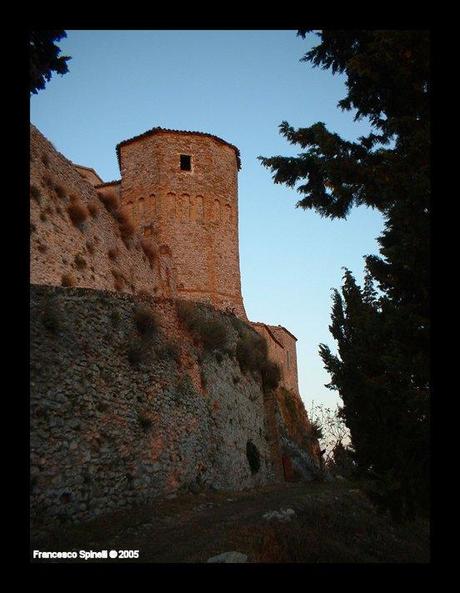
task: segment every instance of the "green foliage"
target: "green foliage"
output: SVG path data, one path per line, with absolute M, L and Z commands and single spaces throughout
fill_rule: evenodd
M 30 56 L 30 93 L 37 94 L 39 90 L 44 89 L 46 84 L 51 78 L 53 72 L 63 75 L 68 72 L 67 61 L 71 59 L 70 57 L 59 56 L 62 50 L 54 43 L 67 36 L 64 30 L 37 30 L 31 32 L 29 44 Z
M 236 355 L 240 368 L 244 372 L 250 372 L 261 375 L 263 388 L 265 392 L 271 391 L 277 387 L 281 378 L 281 372 L 279 366 L 268 359 L 268 352 L 266 340 L 259 334 L 249 326 L 239 320 L 233 324 L 237 329 L 239 334 L 236 346 Z
M 250 468 L 252 474 L 256 474 L 260 468 L 260 455 L 258 450 L 255 444 L 250 440 L 248 440 L 246 448 L 246 452 L 247 458 Z
M 285 405 L 291 417 L 293 418 L 297 415 L 297 410 L 296 406 L 294 402 L 293 396 L 290 391 L 282 387 L 281 392 L 283 396 Z
M 330 388 L 338 391 L 344 403 L 341 414 L 350 431 L 358 470 L 375 479 L 379 490 L 375 500 L 401 518 L 428 511 L 429 497 L 430 287 L 430 223 L 431 205 L 430 182 L 430 40 L 428 31 L 346 30 L 322 30 L 319 34 L 321 42 L 306 54 L 302 60 L 346 76 L 347 96 L 339 102 L 339 108 L 356 111 L 355 119 L 369 118 L 372 132 L 352 143 L 330 132 L 321 121 L 307 128 L 294 129 L 285 121 L 280 126 L 281 133 L 291 144 L 300 146 L 303 152 L 296 157 L 259 157 L 263 164 L 272 171 L 274 182 L 297 188 L 302 197 L 297 205 L 330 218 L 345 218 L 353 206 L 363 205 L 378 209 L 384 217 L 385 227 L 379 239 L 380 255 L 366 256 L 366 276 L 363 288 L 358 287 L 350 271 L 346 270 L 341 294 L 334 290 L 331 332 L 338 344 L 338 355 L 333 355 L 327 346 L 320 344 L 320 354 L 331 377 Z
M 263 389 L 266 393 L 277 388 L 281 379 L 281 372 L 280 368 L 277 363 L 269 360 L 266 360 L 261 368 L 262 379 Z
M 322 427 L 316 422 L 311 422 L 310 431 L 310 438 L 313 440 L 318 440 L 322 439 L 324 435 Z
M 267 359 L 267 344 L 263 337 L 259 335 L 256 331 L 250 328 L 245 328 L 241 332 L 238 339 L 236 347 L 236 357 L 243 372 L 245 371 L 260 372 Z
M 208 350 L 225 350 L 228 342 L 228 333 L 224 322 L 219 318 L 218 314 L 209 307 L 199 303 L 183 301 L 177 301 L 177 309 L 179 318 L 193 335 L 202 342 L 204 347 Z

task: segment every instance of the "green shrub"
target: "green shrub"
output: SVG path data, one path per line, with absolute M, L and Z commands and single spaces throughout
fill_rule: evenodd
M 279 366 L 274 362 L 267 360 L 263 365 L 261 369 L 263 388 L 265 392 L 273 390 L 277 388 L 281 379 L 281 371 Z
M 265 339 L 254 331 L 249 329 L 245 329 L 241 333 L 236 346 L 236 357 L 242 371 L 248 370 L 254 372 L 260 371 L 267 358 L 267 345 Z
M 282 389 L 282 391 L 284 398 L 285 405 L 288 410 L 289 413 L 292 418 L 296 417 L 297 413 L 297 409 L 292 395 L 291 392 L 286 389 Z
M 203 319 L 197 326 L 198 332 L 205 348 L 209 350 L 222 349 L 227 345 L 227 330 L 224 323 L 218 320 L 207 320 Z
M 134 316 L 135 323 L 138 331 L 142 336 L 147 337 L 151 337 L 155 333 L 158 328 L 158 318 L 156 314 L 149 308 L 144 306 L 139 306 L 135 309 Z
M 200 303 L 181 301 L 177 301 L 177 309 L 180 320 L 184 323 L 191 333 L 202 342 L 206 350 L 225 350 L 228 342 L 228 333 L 224 322 L 217 316 L 218 314 L 209 307 Z

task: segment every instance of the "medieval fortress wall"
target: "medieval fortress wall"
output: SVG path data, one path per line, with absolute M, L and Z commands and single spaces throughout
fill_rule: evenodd
M 30 267 L 31 285 L 31 461 L 33 517 L 39 522 L 52 516 L 76 520 L 87 519 L 109 508 L 118 508 L 190 487 L 247 488 L 284 478 L 296 457 L 299 473 L 318 464 L 318 446 L 309 436 L 309 422 L 298 389 L 295 337 L 283 327 L 249 322 L 243 305 L 239 267 L 237 175 L 241 163 L 237 148 L 210 134 L 155 129 L 119 144 L 117 150 L 122 179 L 104 183 L 93 169 L 72 163 L 62 155 L 31 125 L 31 212 Z M 266 339 L 269 357 L 281 367 L 280 388 L 267 394 L 251 373 L 242 371 L 235 356 L 238 339 L 238 318 Z M 178 314 L 177 303 L 184 300 L 210 304 L 224 326 L 228 344 L 220 351 L 209 351 L 186 330 Z M 159 318 L 155 341 L 143 341 L 136 331 L 135 312 L 140 303 L 149 306 Z M 248 462 L 248 444 L 257 451 L 258 469 Z M 141 360 L 134 365 L 129 361 L 133 353 Z M 308 460 L 302 471 L 302 454 Z M 126 219 L 133 227 L 127 234 Z

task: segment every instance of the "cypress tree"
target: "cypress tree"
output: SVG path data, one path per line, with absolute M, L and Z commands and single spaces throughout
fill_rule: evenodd
M 365 205 L 379 210 L 384 218 L 384 231 L 378 239 L 380 254 L 366 256 L 366 274 L 363 288 L 359 287 L 350 271 L 346 269 L 341 292 L 334 290 L 330 330 L 339 348 L 335 356 L 326 345 L 320 344 L 320 354 L 331 377 L 330 388 L 337 390 L 343 401 L 341 413 L 350 432 L 358 468 L 362 474 L 373 478 L 376 488 L 372 493 L 375 501 L 391 511 L 396 518 L 408 518 L 429 508 L 430 290 L 430 228 L 431 206 L 430 183 L 430 44 L 429 33 L 424 31 L 326 31 L 319 32 L 320 42 L 301 59 L 346 76 L 347 96 L 338 103 L 341 110 L 355 110 L 355 121 L 366 116 L 372 125 L 370 133 L 354 142 L 346 141 L 319 122 L 307 128 L 294 129 L 284 121 L 279 130 L 291 144 L 300 146 L 302 152 L 296 157 L 258 157 L 272 171 L 274 181 L 297 189 L 301 196 L 297 207 L 316 210 L 323 217 L 345 218 L 353 206 Z M 297 33 L 305 38 L 307 29 Z

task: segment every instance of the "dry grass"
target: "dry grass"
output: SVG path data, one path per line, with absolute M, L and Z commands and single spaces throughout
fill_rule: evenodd
M 91 241 L 87 240 L 86 243 L 86 247 L 88 252 L 92 255 L 96 252 L 95 251 L 94 245 Z
M 32 184 L 30 188 L 30 194 L 31 198 L 32 198 L 40 204 L 42 196 L 40 189 L 34 184 Z
M 98 216 L 99 210 L 99 209 L 95 201 L 91 201 L 88 205 L 88 210 L 92 218 L 96 218 Z
M 99 199 L 104 205 L 108 212 L 113 213 L 117 211 L 119 207 L 119 202 L 118 198 L 115 193 L 111 192 L 106 192 L 98 191 L 97 194 Z
M 77 197 L 68 205 L 67 210 L 70 218 L 75 227 L 80 227 L 86 221 L 89 215 L 88 209 Z
M 42 180 L 44 184 L 44 185 L 51 189 L 53 186 L 53 181 L 52 176 L 48 173 L 43 176 Z
M 61 199 L 65 199 L 67 193 L 63 185 L 58 183 L 54 185 L 54 189 L 57 196 Z
M 85 259 L 81 254 L 77 254 L 74 259 L 75 264 L 78 270 L 79 269 L 83 269 L 87 267 L 87 263 Z
M 61 281 L 61 285 L 64 287 L 73 287 L 77 285 L 76 279 L 73 274 L 69 273 L 64 273 L 62 276 Z
M 125 212 L 121 211 L 116 213 L 115 217 L 117 221 L 119 226 L 120 233 L 121 239 L 129 249 L 131 240 L 135 232 L 135 228 L 128 215 Z
M 125 286 L 125 278 L 123 274 L 118 270 L 112 268 L 111 272 L 114 278 L 114 288 L 118 291 L 122 291 Z
M 113 247 L 109 249 L 107 253 L 108 253 L 108 257 L 113 261 L 115 261 L 117 258 L 119 254 L 118 248 L 117 247 Z
M 141 242 L 141 246 L 144 253 L 149 261 L 152 266 L 157 256 L 156 250 L 151 241 L 146 239 L 142 239 Z

